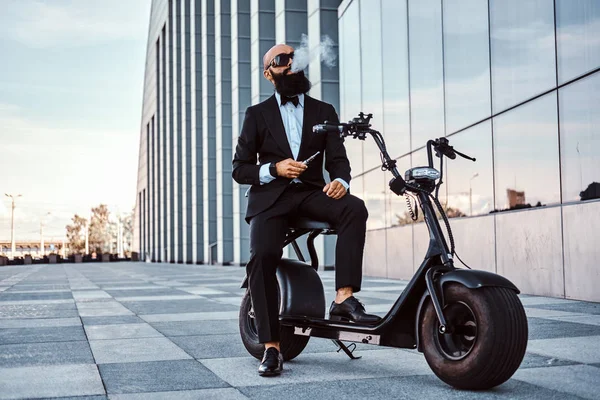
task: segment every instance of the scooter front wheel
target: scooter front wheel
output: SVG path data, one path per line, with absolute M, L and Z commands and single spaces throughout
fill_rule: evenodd
M 426 308 L 421 325 L 421 341 L 425 357 L 433 372 L 443 381 L 457 388 L 477 390 L 492 388 L 503 383 L 511 377 L 521 364 L 526 350 L 528 335 L 527 319 L 522 305 L 516 293 L 510 289 L 498 287 L 487 287 L 471 289 L 457 283 L 449 283 L 444 287 L 444 308 L 443 312 L 448 324 L 448 331 L 442 334 L 440 324 L 431 301 Z
M 264 345 L 259 342 L 257 329 L 255 323 L 255 318 L 249 290 L 247 290 L 242 300 L 239 317 L 239 325 L 241 338 L 245 347 L 251 355 L 260 360 L 263 356 L 264 352 Z M 288 361 L 298 356 L 304 349 L 308 343 L 310 336 L 294 335 L 293 327 L 280 326 L 280 349 L 284 360 Z

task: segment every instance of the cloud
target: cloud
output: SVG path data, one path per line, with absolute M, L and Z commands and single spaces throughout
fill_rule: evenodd
M 93 1 L 55 0 L 51 2 L 36 0 L 21 0 L 9 2 L 2 5 L 3 11 L 0 20 L 0 31 L 4 37 L 10 38 L 31 48 L 66 47 L 79 47 L 91 44 L 115 40 L 132 39 L 139 39 L 139 31 L 144 32 L 149 20 L 150 0 L 131 0 L 123 1 L 113 0 Z
M 95 128 L 76 129 L 63 126 L 66 124 L 34 119 L 18 107 L 7 104 L 0 104 L 0 141 L 3 155 L 0 159 L 0 169 L 11 172 L 3 175 L 1 192 L 19 193 L 24 196 L 18 199 L 15 214 L 15 225 L 20 237 L 35 238 L 41 216 L 49 211 L 53 213 L 44 231 L 57 237 L 64 234 L 64 228 L 74 214 L 88 212 L 91 207 L 105 202 L 112 209 L 130 210 L 135 201 L 139 133 L 135 130 L 110 130 Z M 3 200 L 0 204 L 0 240 L 9 235 L 10 219 L 10 204 Z

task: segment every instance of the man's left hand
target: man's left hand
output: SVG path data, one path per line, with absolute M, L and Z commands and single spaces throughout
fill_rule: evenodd
M 334 180 L 326 185 L 323 189 L 323 193 L 324 191 L 326 193 L 328 197 L 335 199 L 339 199 L 346 195 L 347 191 L 343 184 L 338 181 Z

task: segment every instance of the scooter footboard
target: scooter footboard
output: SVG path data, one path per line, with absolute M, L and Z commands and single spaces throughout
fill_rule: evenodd
M 324 318 L 325 314 L 325 298 L 323 286 L 318 273 L 308 264 L 296 260 L 282 259 L 277 271 L 277 277 L 280 289 L 281 301 L 280 316 L 304 316 L 318 318 Z

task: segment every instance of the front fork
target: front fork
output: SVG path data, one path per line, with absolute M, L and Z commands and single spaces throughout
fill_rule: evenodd
M 433 281 L 434 275 L 438 270 L 435 268 L 431 268 L 426 272 L 425 279 L 426 285 L 429 293 L 436 313 L 440 323 L 439 332 L 444 335 L 447 331 L 447 323 L 443 314 L 444 299 L 443 298 L 443 289 L 440 284 Z

